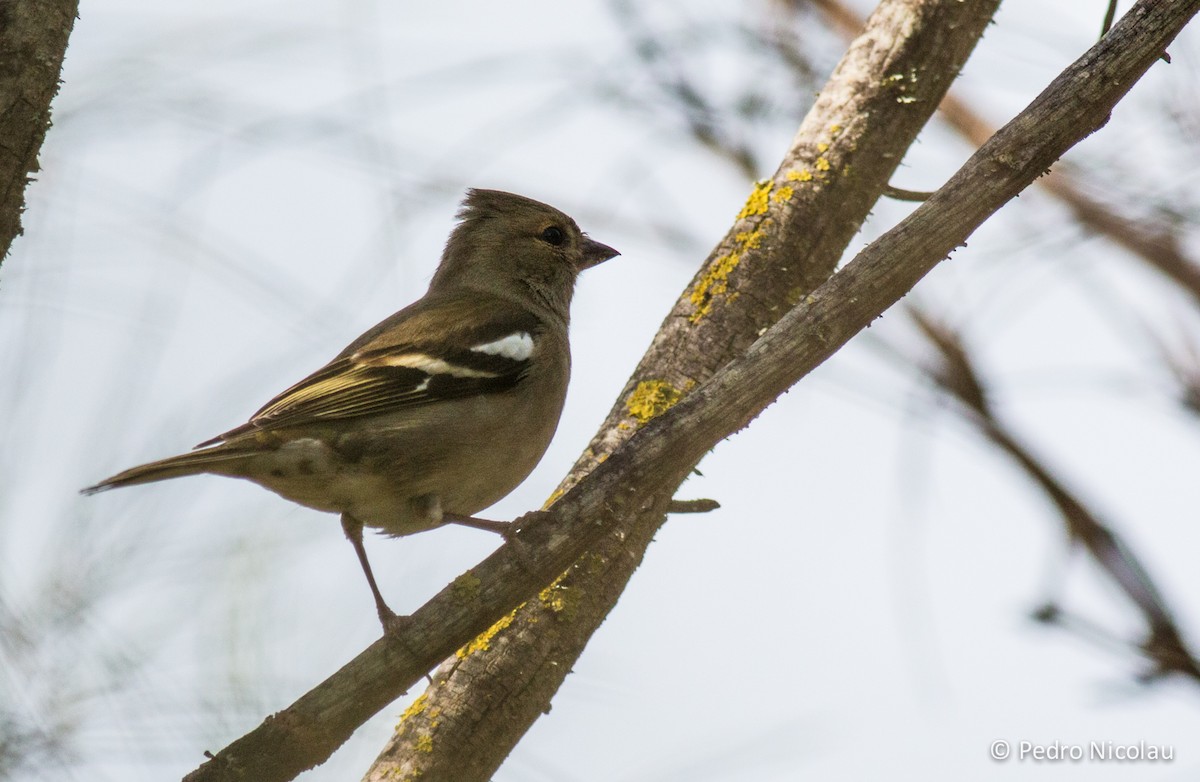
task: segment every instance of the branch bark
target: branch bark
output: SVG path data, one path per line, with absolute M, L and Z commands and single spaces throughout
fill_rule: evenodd
M 658 394 L 637 395 L 646 380 L 631 381 L 622 415 L 648 414 L 639 428 L 546 512 L 534 515 L 520 535 L 530 554 L 518 558 L 507 545 L 449 586 L 414 615 L 411 630 L 401 638 L 377 642 L 323 684 L 221 752 L 187 779 L 284 780 L 325 759 L 359 724 L 415 683 L 431 665 L 474 637 L 463 662 L 486 658 L 542 628 L 523 624 L 518 606 L 570 566 L 572 577 L 586 577 L 596 555 L 579 560 L 603 535 L 606 544 L 624 534 L 609 563 L 598 563 L 601 574 L 614 562 L 637 561 L 680 482 L 711 447 L 737 430 L 894 303 L 970 235 L 979 224 L 1037 178 L 1069 147 L 1103 125 L 1113 107 L 1200 8 L 1200 0 L 1140 0 L 1104 39 L 1069 68 L 1026 109 L 982 147 L 936 194 L 783 316 L 739 356 L 692 390 L 654 386 Z M 775 230 L 783 237 L 800 232 L 790 221 L 793 199 L 772 200 L 773 180 L 758 187 L 747 208 L 766 202 L 765 211 L 743 210 L 742 221 L 761 233 L 757 245 L 742 239 L 742 254 L 715 291 L 702 273 L 668 326 L 681 335 L 700 329 L 714 306 L 733 307 L 753 287 L 749 273 L 773 258 L 778 266 L 796 263 L 789 255 L 772 255 Z M 558 582 L 525 606 L 561 606 L 549 619 L 572 628 L 571 595 Z M 928 92 L 936 75 L 920 73 L 910 82 L 916 107 L 941 98 Z M 960 25 L 984 25 L 994 4 L 976 3 L 973 12 L 987 5 L 981 20 L 950 7 L 943 14 L 964 13 Z M 906 22 L 935 9 L 938 2 L 908 3 Z M 439 734 L 430 733 L 421 754 L 439 755 Z M 853 177 L 831 166 L 828 187 Z M 432 712 L 429 699 L 400 726 Z M 483 770 L 476 764 L 454 780 L 477 779 Z M 850 117 L 845 127 L 862 129 L 872 118 Z M 623 582 L 600 580 L 595 590 L 619 590 Z M 717 252 L 705 271 L 729 267 Z M 506 692 L 508 686 L 499 679 L 480 683 Z M 846 150 L 857 162 L 869 149 Z M 439 771 L 423 778 L 449 779 Z M 899 0 L 880 7 L 901 8 Z M 848 186 L 846 202 L 856 203 Z M 773 312 L 769 306 L 749 310 Z
M 38 155 L 50 123 L 50 102 L 58 91 L 61 68 L 69 36 L 78 11 L 78 0 L 8 0 L 0 4 L 0 265 L 5 258 L 14 239 L 22 232 L 21 217 L 25 207 L 24 191 L 33 174 L 39 170 Z

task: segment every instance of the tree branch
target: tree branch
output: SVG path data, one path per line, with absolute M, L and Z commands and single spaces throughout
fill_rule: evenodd
M 505 616 L 544 584 L 577 561 L 587 548 L 625 519 L 644 522 L 630 526 L 628 540 L 642 543 L 642 531 L 655 528 L 676 487 L 696 462 L 720 440 L 740 429 L 786 389 L 818 365 L 909 290 L 991 214 L 1043 173 L 1066 149 L 1107 122 L 1108 113 L 1200 7 L 1200 0 L 1140 0 L 1104 39 L 1067 70 L 1023 112 L 983 146 L 945 186 L 768 329 L 748 350 L 642 427 L 545 512 L 534 515 L 520 536 L 534 556 L 517 558 L 507 545 L 443 590 L 413 615 L 412 630 L 396 640 L 380 640 L 310 693 L 216 755 L 187 779 L 251 779 L 263 782 L 288 779 L 326 758 L 356 727 L 414 683 L 436 661 Z M 486 646 L 498 633 L 474 642 Z M 706 299 L 693 302 L 698 313 Z
M 22 232 L 21 215 L 25 208 L 24 193 L 31 176 L 39 170 L 37 158 L 50 122 L 50 102 L 58 90 L 61 68 L 69 36 L 78 11 L 78 0 L 7 0 L 0 4 L 0 265 L 7 254 L 13 240 Z
M 637 430 L 740 354 L 782 315 L 827 280 L 901 160 L 962 67 L 989 20 L 996 3 L 961 3 L 954 0 L 890 0 L 882 3 L 822 89 L 773 177 L 758 184 L 741 213 L 669 314 L 600 431 L 560 488 L 566 490 L 619 448 Z M 663 519 L 662 513 L 646 513 L 625 521 L 550 588 L 520 608 L 483 650 L 445 663 L 415 712 L 411 710 L 365 779 L 413 776 L 429 779 L 487 779 L 549 703 L 590 638 L 617 601 Z

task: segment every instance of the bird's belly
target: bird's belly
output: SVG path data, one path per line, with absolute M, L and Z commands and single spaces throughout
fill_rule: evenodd
M 551 421 L 544 434 L 536 432 L 517 445 L 482 441 L 470 443 L 424 439 L 419 444 L 402 432 L 375 425 L 339 437 L 332 446 L 324 439 L 304 437 L 291 440 L 256 458 L 256 465 L 240 474 L 295 503 L 322 511 L 348 514 L 365 525 L 397 537 L 439 527 L 442 514 L 472 516 L 508 494 L 527 477 L 549 443 L 555 421 Z

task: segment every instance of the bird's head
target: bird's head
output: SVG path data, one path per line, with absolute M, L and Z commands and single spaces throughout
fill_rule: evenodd
M 585 235 L 572 218 L 549 205 L 515 194 L 495 190 L 473 189 L 468 191 L 458 214 L 460 221 L 448 240 L 441 263 L 431 283 L 431 290 L 442 287 L 461 286 L 503 295 L 525 296 L 531 290 L 555 309 L 565 311 L 569 304 L 576 277 L 583 270 L 599 264 L 619 254 L 616 250 Z

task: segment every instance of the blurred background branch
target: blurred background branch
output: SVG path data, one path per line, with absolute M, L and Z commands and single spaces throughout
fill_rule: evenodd
M 984 381 L 980 377 L 959 334 L 916 307 L 908 307 L 908 313 L 935 353 L 934 361 L 912 360 L 938 388 L 958 402 L 964 418 L 1007 455 L 1041 489 L 1056 508 L 1073 552 L 1081 547 L 1144 617 L 1145 635 L 1141 641 L 1130 646 L 1145 655 L 1154 665 L 1145 677 L 1149 679 L 1177 672 L 1200 683 L 1200 666 L 1186 645 L 1162 594 L 1148 571 L 1124 539 L 1107 525 L 1022 443 L 1019 437 L 994 414 Z M 1035 615 L 1046 623 L 1062 622 L 1063 612 L 1051 596 Z

